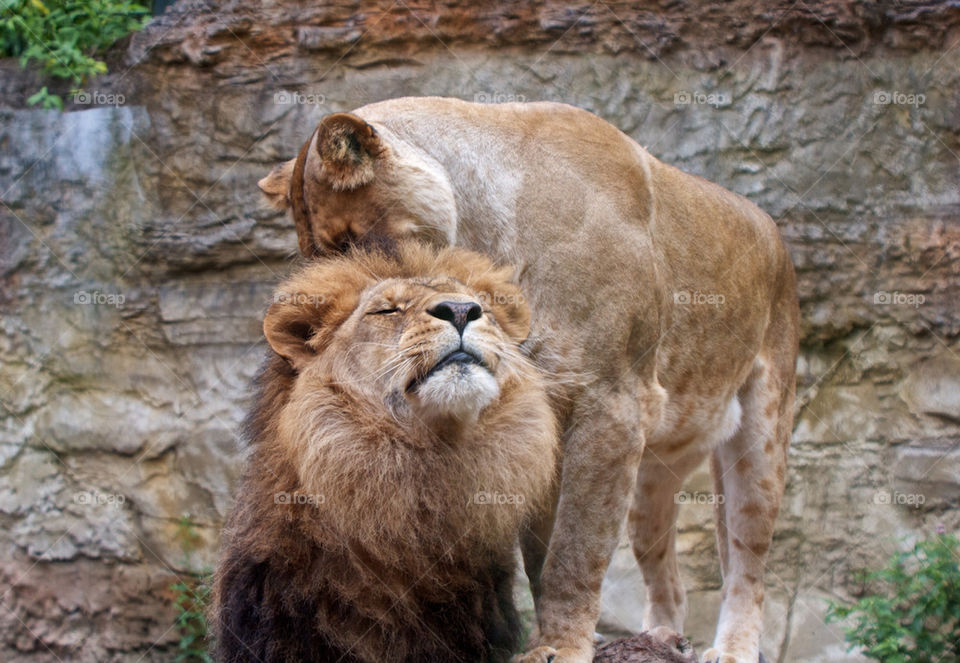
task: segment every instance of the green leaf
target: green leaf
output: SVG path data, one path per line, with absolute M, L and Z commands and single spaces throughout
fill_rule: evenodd
M 22 68 L 35 62 L 43 76 L 70 80 L 78 84 L 91 77 L 106 73 L 106 64 L 95 56 L 124 36 L 143 27 L 149 19 L 149 10 L 141 5 L 120 0 L 79 0 L 71 2 L 60 0 L 0 0 L 0 56 L 18 57 Z M 40 103 L 46 108 L 63 108 L 60 98 L 47 92 L 32 95 L 27 101 L 31 106 Z
M 63 110 L 63 100 L 57 95 L 51 94 L 45 85 L 42 89 L 27 99 L 27 103 L 32 106 L 39 103 L 43 109 L 52 109 Z

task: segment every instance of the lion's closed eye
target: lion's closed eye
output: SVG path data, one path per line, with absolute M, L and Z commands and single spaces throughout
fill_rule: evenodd
M 391 307 L 387 308 L 383 308 L 367 312 L 367 315 L 390 315 L 400 313 L 402 313 L 402 309 L 399 307 Z

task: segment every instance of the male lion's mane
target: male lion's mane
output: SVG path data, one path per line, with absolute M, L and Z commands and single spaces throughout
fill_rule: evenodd
M 437 438 L 420 420 L 399 417 L 334 385 L 324 385 L 307 411 L 290 400 L 299 376 L 283 358 L 271 351 L 256 380 L 256 396 L 244 428 L 250 449 L 249 464 L 224 533 L 225 544 L 216 578 L 212 616 L 220 662 L 366 661 L 503 661 L 518 646 L 519 624 L 512 597 L 515 564 L 513 544 L 524 514 L 538 507 L 556 470 L 550 446 L 516 439 L 552 420 L 537 374 L 522 369 L 501 384 L 501 395 L 480 420 L 476 435 L 453 446 Z M 321 314 L 334 325 L 348 317 L 364 284 L 381 279 L 451 274 L 478 292 L 491 292 L 505 283 L 509 270 L 496 269 L 485 258 L 458 250 L 437 251 L 405 247 L 395 257 L 379 251 L 360 252 L 314 265 L 287 284 L 304 292 L 314 282 L 325 287 Z M 523 495 L 526 509 L 477 504 L 476 494 Z M 314 507 L 284 496 L 301 496 Z

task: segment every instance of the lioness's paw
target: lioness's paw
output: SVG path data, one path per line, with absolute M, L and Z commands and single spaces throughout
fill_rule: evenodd
M 716 648 L 711 648 L 704 653 L 701 659 L 703 663 L 754 663 L 747 659 L 724 653 Z M 758 658 L 759 663 L 768 663 L 761 652 Z
M 658 626 L 648 631 L 649 635 L 659 641 L 684 653 L 689 649 L 689 643 L 681 634 L 666 626 Z
M 575 649 L 565 648 L 555 649 L 551 647 L 542 646 L 536 648 L 531 651 L 513 658 L 511 663 L 591 663 L 592 659 L 592 655 Z
M 528 652 L 515 656 L 511 659 L 511 663 L 553 663 L 556 657 L 557 651 L 550 647 L 538 647 Z
M 711 648 L 704 653 L 702 657 L 702 663 L 747 663 L 746 661 L 742 661 L 736 657 L 728 654 L 726 654 L 715 648 Z

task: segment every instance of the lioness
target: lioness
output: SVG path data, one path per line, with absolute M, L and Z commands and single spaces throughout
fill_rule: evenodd
M 219 661 L 233 663 L 425 663 L 490 663 L 506 661 L 519 643 L 519 621 L 513 603 L 514 549 L 522 520 L 542 506 L 556 475 L 557 432 L 554 416 L 537 370 L 517 349 L 529 330 L 529 312 L 518 289 L 507 281 L 511 269 L 496 269 L 488 259 L 463 250 L 404 245 L 394 257 L 374 250 L 309 266 L 282 286 L 263 323 L 272 354 L 259 379 L 259 393 L 248 425 L 253 454 L 225 533 L 222 560 L 216 575 L 213 619 Z
M 581 379 L 554 400 L 564 436 L 562 480 L 555 511 L 531 527 L 523 542 L 525 566 L 536 601 L 539 630 L 523 662 L 585 663 L 590 660 L 602 580 L 625 517 L 646 586 L 645 628 L 666 627 L 682 631 L 686 607 L 675 551 L 676 496 L 686 475 L 709 455 L 715 480 L 717 535 L 723 578 L 723 600 L 714 645 L 702 655 L 705 661 L 756 663 L 759 654 L 764 566 L 784 485 L 786 459 L 792 425 L 798 330 L 798 308 L 793 267 L 772 219 L 746 199 L 656 160 L 622 132 L 588 112 L 556 103 L 483 105 L 443 98 L 401 98 L 326 117 L 294 159 L 277 167 L 258 184 L 278 208 L 292 207 L 301 251 L 307 255 L 333 251 L 360 239 L 380 235 L 472 248 L 515 265 L 534 314 L 532 351 L 543 370 L 577 374 Z

